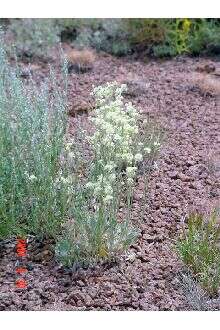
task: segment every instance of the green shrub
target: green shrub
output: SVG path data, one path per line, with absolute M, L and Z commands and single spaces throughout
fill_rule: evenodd
M 202 53 L 210 54 L 215 53 L 219 53 L 220 51 L 220 25 L 218 21 L 219 20 L 196 19 L 198 20 L 193 20 L 193 22 L 189 39 L 189 48 L 191 53 L 195 55 Z
M 163 19 L 164 35 L 164 39 L 159 44 L 153 43 L 153 51 L 154 55 L 159 57 L 168 56 L 174 56 L 184 54 L 184 53 L 189 54 L 197 55 L 205 53 L 207 54 L 220 53 L 220 25 L 218 20 L 214 19 Z
M 125 19 L 125 27 L 129 34 L 129 41 L 131 44 L 133 49 L 140 50 L 148 50 L 148 53 L 159 57 L 164 56 L 173 56 L 181 54 L 189 51 L 188 46 L 188 42 L 190 31 L 191 21 L 188 19 L 148 19 L 150 18 L 142 19 L 135 19 Z
M 149 48 L 153 46 L 164 42 L 165 38 L 166 38 L 167 26 L 168 19 L 151 19 L 147 18 L 141 19 L 129 18 L 131 19 L 125 19 L 125 27 L 127 30 L 129 34 L 129 39 L 131 43 L 134 47 L 141 48 L 143 49 L 147 47 Z
M 68 40 L 72 42 L 75 47 L 81 48 L 88 47 L 92 47 L 100 51 L 104 51 L 118 56 L 122 55 L 126 55 L 130 50 L 130 46 L 128 38 L 128 33 L 125 28 L 123 19 L 100 19 L 94 18 L 84 19 L 57 19 L 58 23 L 62 32 L 61 35 L 63 40 Z
M 188 224 L 188 230 L 184 230 L 183 234 L 181 238 L 177 244 L 177 250 L 180 256 L 183 261 L 190 269 L 194 274 L 202 286 L 212 295 L 217 293 L 220 283 L 220 250 L 218 245 L 220 238 L 220 229 L 217 223 L 217 212 L 213 212 L 209 220 L 205 221 L 204 216 L 197 214 L 193 214 L 189 217 Z
M 40 86 L 35 84 L 31 79 L 27 86 L 18 78 L 19 74 L 18 70 L 13 70 L 7 61 L 3 47 L 0 51 L 0 171 L 0 238 L 18 234 L 34 233 L 38 235 L 50 235 L 55 236 L 59 231 L 61 224 L 67 218 L 69 207 L 69 196 L 64 183 L 58 183 L 60 174 L 66 170 L 61 165 L 61 154 L 64 143 L 66 124 L 65 106 L 66 102 L 66 89 L 61 90 L 56 84 L 56 80 L 52 72 L 49 80 Z
M 165 28 L 165 37 L 162 43 L 158 45 L 154 45 L 153 47 L 153 51 L 154 55 L 159 57 L 168 56 L 174 56 L 189 52 L 189 46 L 188 44 L 190 32 L 191 22 L 189 19 L 170 19 L 168 20 L 164 20 Z
M 159 146 L 158 136 L 152 134 L 147 138 L 140 137 L 138 123 L 138 113 L 132 105 L 124 103 L 122 94 L 126 86 L 115 83 L 108 83 L 107 85 L 96 87 L 93 93 L 96 99 L 96 109 L 91 119 L 94 131 L 84 133 L 84 137 L 76 138 L 69 144 L 69 158 L 72 158 L 75 173 L 72 178 L 73 186 L 75 190 L 72 220 L 66 224 L 63 236 L 58 244 L 56 249 L 58 257 L 63 263 L 69 266 L 73 264 L 94 262 L 101 260 L 114 258 L 117 254 L 122 253 L 135 241 L 138 232 L 131 223 L 132 195 L 138 168 L 145 158 L 149 159 Z M 85 152 L 87 146 L 91 157 L 87 159 Z M 79 175 L 84 167 L 85 175 Z M 79 132 L 83 132 L 82 127 Z
M 119 56 L 128 54 L 131 50 L 131 48 L 128 37 L 128 32 L 125 28 L 123 19 L 106 19 L 108 20 L 103 20 L 102 26 L 103 32 L 98 33 L 98 30 L 94 36 L 94 46 L 100 47 L 99 48 L 99 49 L 113 54 Z
M 103 20 L 104 19 L 92 18 L 58 18 L 60 19 L 56 19 L 56 23 L 59 25 L 61 30 L 66 30 L 70 32 L 74 30 L 74 29 L 78 29 L 79 30 L 85 28 L 89 28 L 95 31 L 101 27 L 101 23 Z
M 17 57 L 26 57 L 30 59 L 33 57 L 40 57 L 44 59 L 48 58 L 50 48 L 60 42 L 60 30 L 54 19 L 32 18 L 26 18 L 22 19 L 12 19 L 8 30 L 12 35 L 13 41 L 16 51 Z

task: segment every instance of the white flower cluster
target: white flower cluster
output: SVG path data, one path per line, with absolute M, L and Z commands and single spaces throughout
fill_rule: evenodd
M 111 82 L 101 86 L 95 87 L 92 93 L 95 97 L 97 107 L 103 106 L 104 104 L 108 104 L 113 100 L 116 98 L 118 99 L 122 99 L 122 93 L 127 90 L 127 86 L 124 84 L 120 85 L 116 82 Z
M 127 167 L 126 170 L 127 181 L 129 185 L 133 184 L 133 179 L 136 173 L 137 169 L 137 167 Z
M 104 86 L 96 87 L 93 92 L 96 100 L 97 108 L 95 111 L 95 116 L 90 118 L 96 129 L 95 133 L 91 136 L 87 138 L 94 150 L 97 159 L 102 160 L 103 163 L 102 174 L 96 178 L 95 182 L 89 182 L 88 187 L 92 188 L 95 195 L 102 194 L 104 201 L 108 202 L 112 200 L 113 189 L 112 189 L 115 179 L 115 172 L 117 168 L 125 167 L 128 181 L 129 184 L 132 184 L 137 168 L 135 164 L 143 160 L 143 156 L 141 152 L 142 148 L 142 143 L 135 143 L 139 132 L 137 121 L 138 117 L 138 113 L 131 103 L 124 103 L 122 94 L 125 89 L 126 91 L 126 85 L 120 85 L 116 82 L 108 83 Z
M 105 165 L 101 174 L 99 174 L 95 181 L 91 182 L 91 181 L 87 183 L 86 187 L 92 190 L 95 197 L 100 198 L 103 200 L 104 204 L 109 204 L 113 199 L 114 191 L 113 193 L 113 188 L 116 178 L 115 170 L 115 166 L 116 165 L 111 162 L 110 162 L 106 165 Z
M 131 103 L 124 104 L 123 100 L 122 93 L 126 88 L 126 85 L 119 85 L 115 82 L 111 83 L 107 83 L 104 87 L 100 86 L 94 89 L 93 95 L 96 97 L 96 101 L 99 106 L 96 110 L 94 118 L 91 118 L 96 128 L 96 133 L 90 138 L 90 142 L 95 146 L 96 152 L 102 154 L 104 149 L 106 155 L 112 159 L 119 167 L 123 163 L 130 165 L 136 162 L 142 161 L 142 155 L 138 149 L 134 144 L 137 135 L 139 131 L 137 121 L 138 117 L 138 113 Z M 137 154 L 134 152 L 136 148 Z
M 65 190 L 69 196 L 72 194 L 73 186 L 75 181 L 74 180 L 74 174 L 64 174 L 61 169 L 57 174 L 57 176 L 55 180 L 54 181 L 54 187 L 58 190 Z
M 26 170 L 24 173 L 27 179 L 31 182 L 35 182 L 37 179 L 37 177 L 33 174 L 29 174 Z

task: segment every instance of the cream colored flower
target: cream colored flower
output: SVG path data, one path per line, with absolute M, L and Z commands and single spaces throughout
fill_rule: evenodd
M 144 150 L 147 154 L 150 154 L 151 152 L 151 148 L 147 147 L 145 147 Z
M 32 175 L 29 176 L 29 180 L 32 181 L 36 181 L 37 179 L 37 177 L 36 176 L 32 174 Z
M 106 195 L 106 196 L 103 200 L 104 203 L 107 204 L 113 200 L 113 196 L 111 195 Z
M 133 178 L 135 175 L 137 168 L 138 167 L 127 167 L 126 172 L 127 177 L 129 178 Z
M 144 159 L 143 158 L 142 154 L 138 153 L 134 156 L 135 162 L 140 162 Z

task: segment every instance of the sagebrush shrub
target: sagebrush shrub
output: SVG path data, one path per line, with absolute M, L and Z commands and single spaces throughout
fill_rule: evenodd
M 9 33 L 11 33 L 12 37 L 12 43 L 15 48 L 16 54 L 19 57 L 25 57 L 31 59 L 31 57 L 40 57 L 44 59 L 48 57 L 50 48 L 56 45 L 60 42 L 60 28 L 56 23 L 54 19 L 50 18 L 47 19 L 43 18 L 24 18 L 20 19 L 12 19 L 10 24 L 8 28 Z
M 123 19 L 113 18 L 102 19 L 94 18 L 87 19 L 59 19 L 58 21 L 61 31 L 64 30 L 61 34 L 64 40 L 68 39 L 70 41 L 76 46 L 80 48 L 89 48 L 93 47 L 99 51 L 104 51 L 113 54 L 117 56 L 124 55 L 130 52 L 130 46 L 128 38 L 129 33 L 126 29 Z
M 68 205 L 69 196 L 64 183 L 57 184 L 60 174 L 66 169 L 61 166 L 61 155 L 65 139 L 66 123 L 66 90 L 58 87 L 52 70 L 50 79 L 40 86 L 35 84 L 31 78 L 27 86 L 18 78 L 19 74 L 18 69 L 12 69 L 6 58 L 4 49 L 0 47 L 0 164 L 0 236 L 10 236 L 14 234 L 34 233 L 38 235 L 56 235 L 59 231 L 61 223 L 67 217 L 69 204 Z

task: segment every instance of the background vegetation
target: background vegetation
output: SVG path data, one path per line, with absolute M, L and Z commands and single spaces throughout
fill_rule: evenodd
M 220 50 L 220 19 L 195 19 L 191 18 L 171 19 L 115 19 L 98 19 L 94 18 L 84 19 L 65 18 L 63 19 L 10 19 L 2 22 L 14 42 L 18 55 L 23 54 L 28 57 L 37 56 L 46 56 L 48 48 L 56 44 L 60 41 L 68 41 L 74 46 L 80 48 L 88 47 L 94 48 L 98 51 L 104 51 L 119 56 L 131 54 L 140 51 L 147 55 L 158 57 L 176 56 L 182 54 L 189 54 L 193 55 L 204 54 L 218 54 Z

